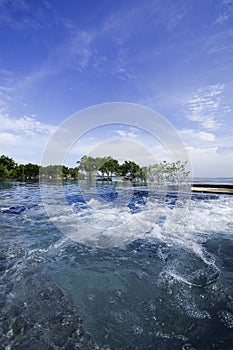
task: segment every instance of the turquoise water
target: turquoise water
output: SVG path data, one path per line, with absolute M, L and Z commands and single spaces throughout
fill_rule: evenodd
M 69 204 L 80 221 L 71 227 L 77 232 L 92 220 L 97 225 L 101 225 L 103 231 L 116 222 L 121 223 L 130 220 L 145 227 L 146 234 L 119 247 L 99 249 L 75 242 L 60 232 L 49 219 L 43 207 L 38 183 L 25 183 L 1 182 L 0 189 L 1 243 L 0 253 L 0 303 L 1 307 L 0 330 L 0 349 L 34 349 L 38 350 L 55 349 L 109 349 L 113 350 L 154 349 L 232 349 L 233 337 L 233 296 L 232 292 L 233 270 L 233 196 L 217 195 L 193 195 L 186 211 L 182 213 L 182 218 L 173 225 L 166 226 L 167 219 L 175 209 L 176 197 L 172 194 L 161 195 L 150 193 L 144 188 L 135 188 L 128 191 L 120 187 L 114 188 L 105 185 L 84 194 L 76 183 L 64 183 L 64 190 Z M 58 200 L 56 184 L 52 184 L 50 189 L 54 203 Z M 65 223 L 66 214 L 62 211 L 55 220 Z M 120 226 L 116 226 L 112 232 L 117 235 Z M 128 236 L 133 234 L 126 230 L 124 237 Z M 67 222 L 73 221 L 69 216 Z

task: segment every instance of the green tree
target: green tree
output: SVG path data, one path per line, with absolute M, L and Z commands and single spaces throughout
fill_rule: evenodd
M 36 164 L 29 163 L 24 166 L 24 175 L 26 179 L 36 179 L 39 175 L 39 166 Z
M 157 184 L 163 184 L 165 181 L 166 166 L 164 161 L 164 163 L 155 164 L 148 167 L 147 167 L 146 171 L 146 175 L 147 181 L 156 183 Z
M 103 164 L 101 165 L 99 169 L 98 169 L 101 174 L 102 178 L 103 177 L 105 173 L 109 178 L 112 178 L 113 174 L 118 172 L 119 170 L 119 165 L 118 160 L 114 159 L 111 157 L 106 157 L 104 158 L 100 158 Z
M 167 181 L 171 183 L 176 183 L 176 184 L 184 182 L 186 180 L 190 173 L 191 172 L 186 169 L 187 163 L 188 162 L 186 162 L 177 161 L 170 164 L 167 164 L 166 162 L 166 171 L 165 176 Z
M 63 165 L 62 168 L 62 178 L 66 178 L 69 177 L 70 173 L 69 172 L 69 168 Z
M 19 165 L 17 165 L 15 171 L 16 175 L 16 179 L 23 180 L 25 179 L 25 165 L 21 164 Z
M 77 168 L 77 167 L 73 168 L 69 168 L 69 175 L 72 179 L 79 180 L 83 179 L 84 178 L 84 174 L 80 173 L 79 172 Z
M 0 179 L 4 179 L 7 178 L 8 174 L 7 168 L 2 164 L 0 162 Z
M 144 182 L 146 182 L 146 167 L 140 167 L 140 169 L 138 175 L 138 179 Z
M 16 165 L 15 161 L 11 158 L 7 157 L 9 156 L 2 155 L 0 158 L 0 164 L 3 166 L 9 171 L 15 168 L 16 166 Z
M 15 170 L 17 165 L 13 159 L 7 156 L 3 155 L 0 158 L 0 177 L 3 178 L 14 178 L 15 176 Z
M 125 161 L 120 167 L 121 175 L 126 178 L 132 181 L 132 180 L 136 180 L 134 179 L 139 178 L 140 172 L 140 166 L 134 162 L 132 161 Z
M 153 182 L 160 185 L 163 184 L 168 183 L 175 184 L 182 183 L 188 177 L 190 172 L 186 170 L 186 166 L 187 164 L 188 163 L 179 161 L 171 163 L 165 161 L 161 163 L 157 163 L 146 168 L 146 177 L 147 181 L 152 182 Z
M 52 179 L 58 179 L 62 178 L 62 174 L 63 166 L 61 165 L 49 165 L 45 167 L 42 167 L 40 170 L 40 176 L 45 178 Z
M 96 158 L 92 158 L 94 157 L 84 155 L 81 159 L 81 160 L 77 162 L 78 164 L 78 170 L 84 172 L 90 179 L 94 177 L 96 174 L 98 170 L 98 164 Z

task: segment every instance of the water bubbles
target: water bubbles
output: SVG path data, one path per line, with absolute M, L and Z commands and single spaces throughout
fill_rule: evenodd
M 217 314 L 220 320 L 224 325 L 226 327 L 230 329 L 232 329 L 233 327 L 233 314 L 225 310 L 221 310 L 223 311 L 219 311 Z
M 193 272 L 190 277 L 190 282 L 191 280 L 192 285 L 199 287 L 203 287 L 211 284 L 217 281 L 219 277 L 219 271 L 216 267 L 215 265 L 208 265 L 204 268 L 206 269 L 199 269 Z
M 134 325 L 133 328 L 133 333 L 137 335 L 141 335 L 143 332 L 143 328 L 139 325 Z

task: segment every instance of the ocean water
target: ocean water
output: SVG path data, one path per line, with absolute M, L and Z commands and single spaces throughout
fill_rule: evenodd
M 1 237 L 0 252 L 0 349 L 9 350 L 33 349 L 37 350 L 56 349 L 143 350 L 152 349 L 157 350 L 232 349 L 233 333 L 233 195 L 193 194 L 185 204 L 185 210 L 177 202 L 177 196 L 173 193 L 161 193 L 150 191 L 142 187 L 130 188 L 105 184 L 85 191 L 76 183 L 65 183 L 63 187 L 68 204 L 73 211 L 73 216 L 57 210 L 52 223 L 44 209 L 38 183 L 0 182 L 0 233 Z M 88 236 L 90 224 L 100 228 L 101 235 L 111 227 L 110 234 L 121 239 L 121 245 L 99 248 L 90 240 L 91 246 L 71 240 L 55 226 L 56 221 L 61 225 L 70 225 L 77 234 Z M 46 189 L 54 204 L 59 208 L 59 188 L 52 182 Z M 174 211 L 179 214 L 174 217 Z
M 192 180 L 193 183 L 214 184 L 228 184 L 232 185 L 233 183 L 233 178 L 231 177 L 224 178 L 220 177 L 216 178 L 198 177 L 194 177 Z

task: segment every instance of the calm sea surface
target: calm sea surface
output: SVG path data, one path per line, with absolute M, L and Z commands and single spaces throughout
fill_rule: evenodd
M 142 350 L 152 349 L 156 350 L 233 349 L 233 196 L 193 194 L 185 210 L 176 203 L 177 197 L 173 194 L 160 195 L 139 187 L 128 189 L 111 184 L 100 185 L 85 192 L 77 183 L 65 183 L 63 187 L 68 204 L 73 211 L 73 217 L 58 209 L 53 219 L 63 225 L 70 225 L 76 236 L 89 233 L 90 222 L 100 228 L 102 236 L 112 226 L 111 234 L 116 237 L 123 237 L 127 243 L 119 247 L 99 248 L 91 246 L 75 242 L 63 234 L 50 220 L 44 209 L 38 183 L 0 182 L 0 233 L 1 237 L 0 252 L 0 350 L 20 349 L 53 350 L 61 349 Z M 51 183 L 45 188 L 53 202 L 59 208 L 59 186 Z M 194 179 L 198 182 L 233 183 L 232 179 Z M 124 231 L 121 227 L 126 221 L 130 223 Z M 176 210 L 175 222 L 169 221 Z
M 199 177 L 195 177 L 192 182 L 195 183 L 212 184 L 212 183 L 215 184 L 233 184 L 233 178 L 211 178 Z

